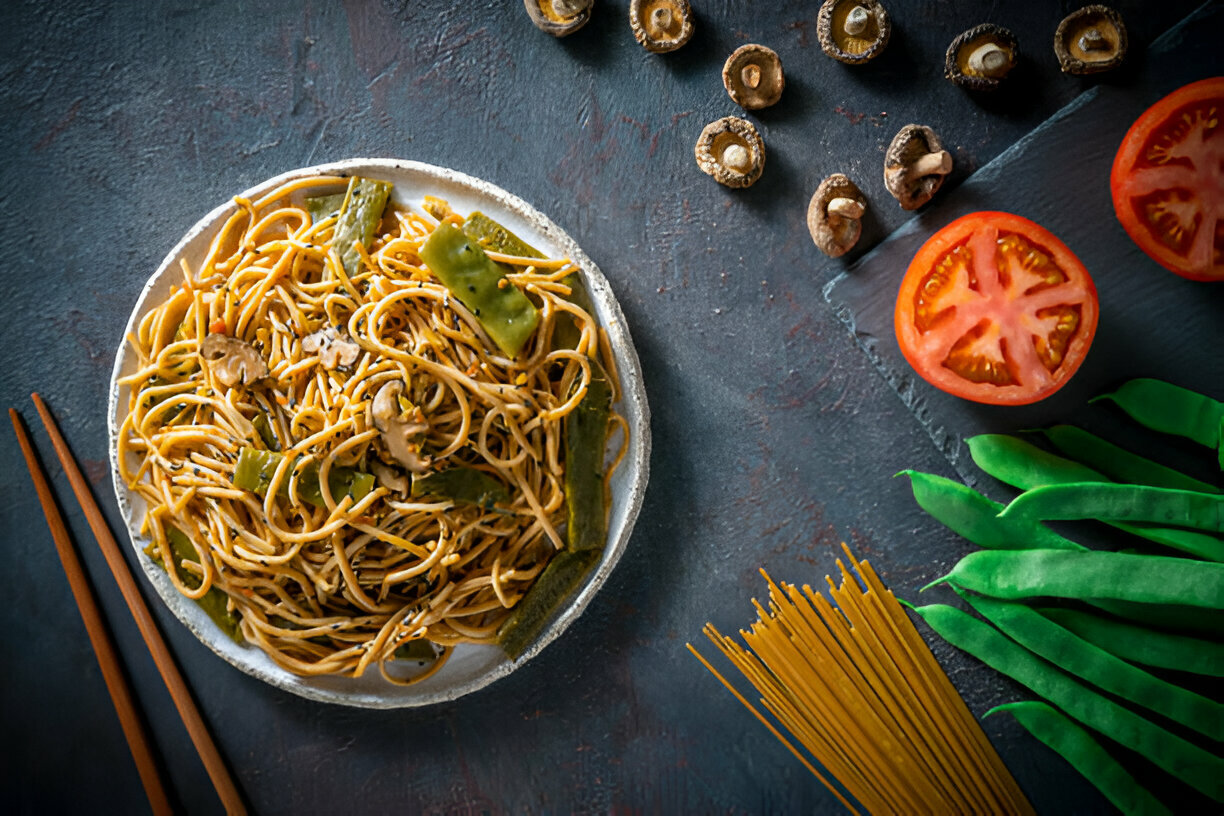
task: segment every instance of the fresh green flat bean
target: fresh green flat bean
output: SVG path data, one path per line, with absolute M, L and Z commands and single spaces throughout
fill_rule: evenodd
M 1172 813 L 1132 777 L 1089 733 L 1046 703 L 1035 701 L 1026 701 L 995 706 L 982 716 L 988 717 L 1000 712 L 1010 713 L 1032 735 L 1067 760 L 1072 767 L 1099 790 L 1115 807 L 1128 816 L 1161 816 Z
M 1165 730 L 1089 688 L 1007 638 L 990 625 L 955 607 L 935 604 L 914 609 L 933 630 L 950 643 L 1025 686 L 1083 724 L 1148 758 L 1158 766 L 1218 802 L 1224 802 L 1224 760 Z
M 1002 511 L 1001 516 L 1034 520 L 1077 520 L 1094 519 L 1167 525 L 1217 532 L 1224 531 L 1224 496 L 1141 485 L 1128 485 L 1109 483 L 1066 483 L 1033 488 L 1022 493 Z
M 1109 481 L 1104 475 L 1089 467 L 1048 452 L 1026 441 L 1007 435 L 986 434 L 967 438 L 966 442 L 973 460 L 983 471 L 1005 483 L 1024 490 L 1047 485 L 1075 482 Z
M 1044 525 L 1020 519 L 1002 519 L 998 516 L 1004 506 L 955 481 L 931 474 L 908 470 L 901 473 L 910 478 L 913 494 L 920 507 L 950 529 L 978 546 L 993 549 L 1086 549 L 1080 545 L 1054 532 Z
M 1221 443 L 1224 424 L 1224 404 L 1199 393 L 1155 379 L 1140 378 L 1126 382 L 1115 393 L 1103 395 L 1096 399 L 1112 401 L 1138 423 L 1153 430 L 1190 439 L 1201 445 L 1219 451 L 1220 465 L 1224 469 L 1224 447 Z
M 1039 613 L 1087 641 L 1123 660 L 1148 666 L 1209 676 L 1224 677 L 1224 644 L 1205 639 L 1163 632 L 1076 609 L 1061 607 L 1038 608 Z
M 983 470 L 1001 481 L 1024 490 L 1053 485 L 1092 482 L 1110 482 L 1104 475 L 1084 465 L 1045 451 L 1026 441 L 1004 435 L 979 435 L 966 440 L 973 459 Z M 1146 527 L 1121 521 L 1105 521 L 1111 526 L 1162 545 L 1209 560 L 1219 560 L 1220 546 L 1219 540 L 1194 531 Z
M 591 379 L 586 394 L 575 409 L 565 417 L 565 487 L 567 511 L 567 549 L 572 550 L 603 550 L 607 537 L 607 516 L 604 486 L 604 468 L 611 401 L 611 389 L 604 375 L 596 376 L 597 366 L 593 366 Z
M 1217 638 L 1224 637 L 1224 610 L 1212 609 L 1176 604 L 1155 604 L 1098 598 L 1086 600 L 1089 604 L 1109 614 L 1144 626 L 1177 632 Z
M 1181 558 L 1094 551 L 1044 550 L 982 550 L 965 555 L 947 575 L 931 583 L 950 582 L 965 589 L 992 597 L 1010 600 L 1031 597 L 1058 597 L 1084 599 L 1111 599 L 1153 604 L 1178 604 L 1217 610 L 1224 607 L 1224 565 Z
M 1066 456 L 1099 472 L 1113 481 L 1211 493 L 1222 493 L 1220 488 L 1187 475 L 1129 451 L 1078 427 L 1070 425 L 1057 425 L 1041 431 L 1045 438 Z
M 1224 705 L 1156 677 L 1091 644 L 1025 605 L 959 591 L 959 595 L 975 610 L 1016 642 L 1079 679 L 1137 705 L 1145 707 L 1217 741 L 1224 740 Z

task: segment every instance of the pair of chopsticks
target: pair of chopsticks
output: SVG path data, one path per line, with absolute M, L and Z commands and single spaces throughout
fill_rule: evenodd
M 220 799 L 228 814 L 246 814 L 246 807 L 179 670 L 147 606 L 80 469 L 43 399 L 36 393 L 31 396 L 77 498 L 114 577 Z M 122 665 L 49 484 L 19 413 L 10 407 L 10 417 L 71 588 L 84 622 L 154 814 L 173 813 L 166 786 Z

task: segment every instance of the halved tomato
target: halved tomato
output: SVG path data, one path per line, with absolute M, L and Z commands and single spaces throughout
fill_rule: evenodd
M 1116 215 L 1127 233 L 1144 252 L 1162 266 L 1186 278 L 1205 281 L 1224 280 L 1224 126 L 1224 76 L 1187 84 L 1156 103 L 1139 117 L 1127 133 L 1115 157 L 1111 174 L 1111 189 Z
M 895 333 L 902 353 L 914 369 L 931 384 L 950 394 L 977 402 L 1002 405 L 1023 405 L 1041 400 L 1061 388 L 1083 363 L 1096 331 L 1099 309 L 1095 286 L 1083 264 L 1059 239 L 1035 222 L 1004 212 L 976 212 L 958 219 L 936 233 L 919 249 L 904 275 L 895 309 Z

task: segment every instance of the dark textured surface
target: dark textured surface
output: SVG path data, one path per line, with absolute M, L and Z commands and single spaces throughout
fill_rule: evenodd
M 818 255 L 803 224 L 808 196 L 827 173 L 847 172 L 871 202 L 860 255 L 908 218 L 882 189 L 881 154 L 895 130 L 911 121 L 932 125 L 956 157 L 955 185 L 1096 82 L 1128 88 L 1146 75 L 1142 55 L 1116 75 L 1087 80 L 1059 75 L 1050 40 L 1069 3 L 894 2 L 890 48 L 872 65 L 848 68 L 823 56 L 815 39 L 816 2 L 697 2 L 697 34 L 676 53 L 652 56 L 633 42 L 621 3 L 600 2 L 588 27 L 560 42 L 534 29 L 518 2 L 294 2 L 10 3 L 0 8 L 0 189 L 5 321 L 0 349 L 3 401 L 31 417 L 30 390 L 46 395 L 117 531 L 106 465 L 105 398 L 111 363 L 131 303 L 161 258 L 196 219 L 235 192 L 292 167 L 351 156 L 394 156 L 432 162 L 491 180 L 540 208 L 578 240 L 611 281 L 639 348 L 655 420 L 651 487 L 630 548 L 601 594 L 566 636 L 513 676 L 452 705 L 383 714 L 310 703 L 264 685 L 221 662 L 157 605 L 153 608 L 246 797 L 256 812 L 838 812 L 839 806 L 682 648 L 708 619 L 727 632 L 747 623 L 762 564 L 779 580 L 816 581 L 831 569 L 838 541 L 846 539 L 904 596 L 945 570 L 966 547 L 918 512 L 895 472 L 908 466 L 950 474 L 952 469 L 820 296 L 843 265 Z M 9 813 L 143 812 L 145 799 L 11 433 L 0 437 L 3 643 L 0 797 Z M 718 78 L 725 55 L 749 40 L 777 50 L 788 74 L 779 105 L 754 115 L 769 152 L 764 177 L 748 191 L 726 191 L 696 170 L 691 148 L 704 122 L 736 112 Z M 68 497 L 64 506 L 184 810 L 214 814 L 220 807 L 79 512 Z M 1008 95 L 974 99 L 941 78 L 943 49 L 960 30 L 989 19 L 1015 31 L 1025 54 Z M 1108 811 L 1099 796 L 1011 723 L 991 719 L 985 728 L 1041 812 Z M 976 713 L 1015 694 L 1014 688 L 941 644 L 934 647 Z M 1136 53 L 1195 6 L 1194 2 L 1120 3 Z M 61 496 L 70 496 L 58 466 L 49 466 Z

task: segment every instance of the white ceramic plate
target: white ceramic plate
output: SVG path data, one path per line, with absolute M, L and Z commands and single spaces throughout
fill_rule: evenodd
M 642 502 L 648 476 L 650 444 L 649 412 L 638 359 L 621 311 L 604 276 L 577 244 L 548 218 L 518 198 L 489 183 L 451 170 L 411 161 L 380 159 L 353 159 L 290 171 L 241 193 L 251 200 L 294 178 L 316 175 L 359 175 L 393 182 L 395 202 L 419 206 L 426 194 L 446 199 L 459 214 L 479 209 L 551 257 L 569 257 L 580 267 L 601 325 L 606 328 L 625 393 L 616 407 L 629 423 L 629 450 L 612 481 L 612 504 L 607 545 L 600 565 L 531 647 L 514 663 L 497 647 L 460 645 L 441 671 L 410 687 L 386 683 L 376 670 L 361 678 L 328 677 L 302 678 L 279 667 L 255 646 L 235 644 L 218 629 L 197 604 L 178 594 L 165 572 L 142 553 L 149 540 L 139 534 L 144 504 L 118 476 L 116 446 L 118 428 L 127 412 L 128 392 L 117 385 L 118 379 L 134 371 L 137 362 L 124 339 L 116 356 L 109 397 L 110 460 L 117 499 L 144 572 L 172 612 L 211 649 L 238 668 L 277 687 L 313 700 L 367 708 L 412 707 L 453 700 L 509 674 L 559 636 L 579 615 L 605 581 L 624 550 Z M 126 339 L 144 314 L 163 300 L 172 285 L 181 279 L 180 258 L 198 269 L 217 227 L 236 209 L 232 201 L 222 204 L 196 223 L 169 253 L 143 289 L 123 334 Z

